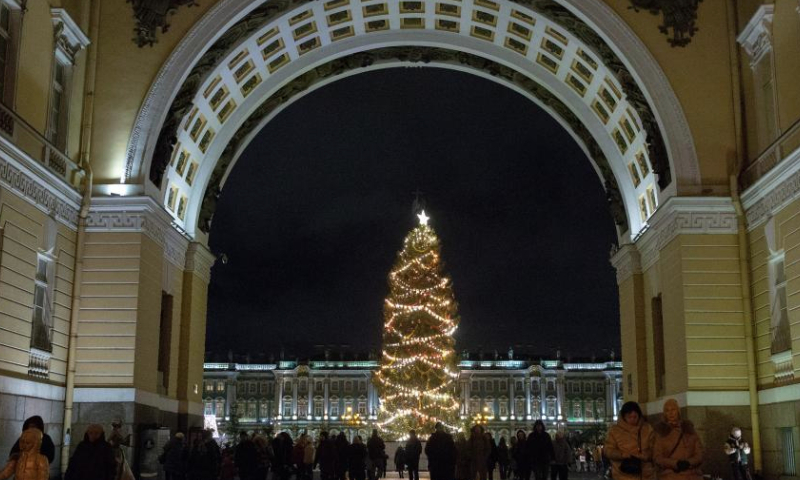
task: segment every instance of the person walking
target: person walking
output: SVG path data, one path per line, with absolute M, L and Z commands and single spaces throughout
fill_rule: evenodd
M 489 432 L 485 432 L 485 436 L 489 446 L 489 455 L 487 459 L 487 474 L 488 480 L 493 480 L 493 476 L 497 463 L 497 446 L 491 433 Z
M 31 427 L 26 430 L 24 430 L 18 440 L 19 448 L 18 452 L 12 455 L 9 461 L 0 473 L 0 480 L 5 480 L 9 478 L 13 475 L 15 480 L 47 480 L 49 477 L 49 463 L 46 456 L 40 453 L 40 445 L 44 434 L 38 429 L 34 427 Z
M 445 430 L 444 425 L 440 422 L 435 423 L 435 430 L 429 438 L 425 448 L 431 480 L 453 480 L 455 472 L 457 455 L 455 442 L 451 434 Z
M 337 459 L 338 458 L 335 445 L 333 441 L 329 439 L 329 435 L 327 431 L 322 431 L 320 434 L 320 438 L 314 459 L 314 464 L 315 466 L 319 465 L 321 480 L 335 480 Z
M 664 403 L 662 419 L 655 427 L 656 435 L 653 453 L 659 480 L 702 480 L 701 466 L 704 458 L 704 449 L 699 437 L 690 421 L 681 419 L 678 403 L 675 399 L 669 399 Z
M 313 475 L 315 459 L 315 449 L 313 440 L 310 435 L 304 433 L 303 454 L 302 462 L 303 464 L 303 477 L 307 480 L 313 480 Z
M 234 457 L 234 461 L 237 468 L 240 480 L 256 480 L 255 474 L 256 474 L 258 459 L 255 445 L 247 433 L 243 431 L 239 435 L 239 441 L 235 448 Z
M 165 480 L 184 480 L 186 471 L 186 460 L 187 454 L 184 439 L 184 434 L 178 431 L 165 445 L 159 459 L 162 463 L 165 474 Z
M 266 480 L 268 475 L 270 466 L 274 456 L 271 446 L 271 444 L 265 433 L 261 432 L 254 435 L 252 440 L 256 448 L 257 460 L 256 477 L 260 480 Z
M 409 430 L 409 437 L 405 445 L 406 462 L 409 475 L 409 480 L 419 480 L 419 462 L 422 451 L 422 447 L 415 430 Z
M 337 457 L 336 470 L 336 480 L 346 480 L 346 476 L 348 469 L 348 453 L 350 445 L 343 431 L 341 432 L 335 437 L 334 443 Z
M 206 429 L 202 431 L 200 437 L 195 439 L 194 444 L 190 447 L 188 463 L 188 474 L 189 480 L 213 480 L 217 479 L 220 470 L 222 457 L 220 449 L 217 443 L 213 438 L 213 430 Z
M 561 430 L 556 433 L 555 441 L 553 443 L 553 463 L 551 467 L 550 480 L 568 480 L 568 466 L 574 462 L 574 455 L 573 450 L 567 441 L 565 435 Z
M 380 468 L 380 463 L 383 459 L 385 454 L 385 444 L 382 438 L 378 434 L 377 429 L 373 429 L 372 434 L 367 443 L 368 460 L 367 461 L 367 475 L 370 480 L 377 480 L 377 469 Z
M 488 460 L 490 453 L 490 446 L 487 440 L 481 425 L 474 425 L 471 430 L 469 441 L 470 467 L 470 480 L 487 480 L 487 470 Z
M 404 478 L 404 473 L 406 461 L 405 450 L 402 445 L 399 445 L 395 452 L 394 460 L 395 468 L 398 474 L 399 478 Z
M 752 480 L 748 468 L 748 459 L 751 449 L 747 442 L 743 441 L 741 428 L 734 427 L 724 445 L 724 450 L 729 459 L 732 468 L 733 480 Z
M 111 447 L 106 440 L 103 428 L 100 424 L 91 424 L 87 428 L 84 438 L 78 445 L 69 462 L 64 480 L 113 480 L 116 473 L 116 461 Z
M 296 480 L 305 480 L 306 476 L 307 476 L 304 458 L 305 458 L 305 448 L 307 441 L 307 435 L 302 433 L 292 448 L 291 455 L 291 463 L 294 467 L 295 475 Z
M 456 457 L 455 474 L 455 480 L 475 480 L 470 478 L 470 471 L 471 461 L 469 448 L 469 444 L 464 433 L 463 432 L 459 432 L 456 437 L 455 446 Z
M 281 432 L 272 440 L 272 446 L 274 454 L 273 475 L 275 480 L 289 480 L 292 471 L 293 459 L 292 455 L 294 446 L 291 436 L 286 432 Z
M 533 471 L 535 480 L 547 480 L 549 465 L 553 457 L 553 448 L 551 436 L 546 432 L 544 424 L 540 419 L 534 423 L 533 430 L 529 435 L 526 442 L 526 448 L 529 458 L 531 470 Z M 524 480 L 529 479 L 526 476 Z
M 42 434 L 42 440 L 39 452 L 47 457 L 48 463 L 52 463 L 55 457 L 55 447 L 51 437 L 45 432 L 45 428 L 42 417 L 37 415 L 35 415 L 28 418 L 23 422 L 22 429 L 23 432 L 32 427 L 38 429 Z M 19 438 L 12 447 L 9 453 L 9 457 L 20 451 Z
M 509 449 L 506 440 L 505 436 L 501 436 L 497 448 L 497 462 L 499 470 L 500 480 L 507 480 L 509 472 L 509 462 L 510 464 Z
M 527 440 L 525 431 L 520 429 L 516 433 L 516 441 L 511 451 L 513 461 L 516 463 L 515 474 L 515 480 L 528 480 L 530 476 L 530 471 L 531 465 L 527 447 Z
M 366 476 L 366 464 L 368 456 L 368 452 L 367 449 L 363 443 L 361 436 L 358 435 L 354 437 L 353 442 L 349 447 L 348 454 L 348 468 L 350 480 L 365 480 Z
M 618 421 L 608 432 L 604 447 L 604 453 L 611 462 L 613 480 L 649 480 L 654 478 L 653 451 L 654 435 L 652 427 L 643 418 L 640 406 L 635 402 L 629 401 L 622 406 Z

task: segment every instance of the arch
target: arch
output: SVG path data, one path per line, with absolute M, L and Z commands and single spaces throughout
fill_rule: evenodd
M 613 204 L 626 206 L 616 217 L 620 232 L 635 237 L 646 225 L 647 218 L 662 200 L 699 184 L 697 159 L 688 125 L 672 90 L 654 59 L 621 19 L 599 0 L 553 0 L 541 1 L 473 0 L 460 3 L 457 26 L 435 0 L 416 2 L 424 12 L 400 11 L 397 3 L 388 2 L 384 13 L 349 8 L 350 2 L 241 2 L 221 1 L 201 19 L 166 62 L 143 104 L 131 135 L 123 182 L 143 182 L 146 193 L 157 198 L 191 236 L 202 236 L 228 168 L 253 136 L 279 111 L 300 95 L 322 85 L 342 69 L 355 71 L 406 61 L 434 62 L 477 72 L 476 66 L 484 67 L 483 75 L 524 91 L 564 124 L 591 158 Z M 615 106 L 603 115 L 603 99 L 615 98 Z M 182 157 L 184 145 L 191 145 L 197 157 Z M 228 162 L 222 172 L 215 168 L 222 156 Z M 207 212 L 201 224 L 201 208 Z M 242 144 L 231 145 L 234 137 Z

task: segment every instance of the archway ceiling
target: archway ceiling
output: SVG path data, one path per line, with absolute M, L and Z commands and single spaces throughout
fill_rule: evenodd
M 213 168 L 206 168 L 206 178 L 196 182 L 203 185 L 202 206 L 187 214 L 198 216 L 194 228 L 207 232 L 225 172 L 237 153 L 239 145 L 274 110 L 319 81 L 345 71 L 367 67 L 381 60 L 455 63 L 496 76 L 530 94 L 568 125 L 594 162 L 608 192 L 613 215 L 622 233 L 629 229 L 623 204 L 634 210 L 640 210 L 631 197 L 647 202 L 652 197 L 651 207 L 643 206 L 642 224 L 655 207 L 654 181 L 663 191 L 672 180 L 668 155 L 655 115 L 631 72 L 601 36 L 566 8 L 552 0 L 520 0 L 512 2 L 441 0 L 387 2 L 381 1 L 332 0 L 327 2 L 289 1 L 268 1 L 255 8 L 225 33 L 205 52 L 182 84 L 169 109 L 158 138 L 150 164 L 149 179 L 165 193 L 164 203 L 177 221 L 184 222 L 189 200 L 181 190 L 190 190 L 210 143 L 238 104 L 263 81 L 263 75 L 269 75 L 308 52 L 344 38 L 381 33 L 392 28 L 409 30 L 429 28 L 439 33 L 449 31 L 499 45 L 520 55 L 520 61 L 534 62 L 557 76 L 596 113 L 627 166 L 628 173 L 613 172 L 606 154 L 579 116 L 544 85 L 512 68 L 471 53 L 432 47 L 394 47 L 376 48 L 340 57 L 295 76 L 240 120 L 229 135 Z M 259 73 L 246 46 L 254 40 L 261 67 L 268 71 Z M 634 192 L 625 202 L 617 179 L 630 183 L 624 187 Z M 178 182 L 164 182 L 165 172 Z M 209 119 L 197 110 L 203 103 Z M 180 147 L 192 143 L 190 151 Z M 388 11 L 396 5 L 400 12 Z

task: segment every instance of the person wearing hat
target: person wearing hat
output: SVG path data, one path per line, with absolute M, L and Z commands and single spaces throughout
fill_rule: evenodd
M 654 448 L 654 458 L 658 471 L 658 480 L 702 480 L 702 472 L 700 468 L 703 462 L 704 454 L 704 449 L 699 437 L 690 421 L 681 419 L 679 406 L 675 399 L 668 399 L 664 405 L 662 419 L 655 427 L 656 437 Z
M 444 425 L 440 422 L 435 423 L 435 431 L 431 434 L 425 447 L 425 453 L 428 459 L 428 464 L 431 480 L 453 480 L 455 474 L 456 456 L 456 449 L 455 442 L 452 435 L 444 429 Z
M 0 473 L 0 479 L 4 480 L 9 478 L 13 475 L 15 480 L 47 480 L 49 477 L 49 463 L 46 457 L 38 451 L 39 449 L 43 435 L 41 431 L 36 428 L 32 427 L 24 431 L 19 439 L 20 447 L 20 453 L 14 454 L 4 469 Z
M 41 416 L 36 415 L 30 417 L 24 421 L 22 428 L 22 432 L 30 428 L 35 428 L 43 433 L 40 448 L 40 453 L 46 456 L 49 464 L 53 462 L 55 455 L 55 447 L 51 438 L 45 431 L 43 420 Z M 9 453 L 9 458 L 20 451 L 19 438 Z
M 730 461 L 734 480 L 751 480 L 748 468 L 748 456 L 751 450 L 747 442 L 743 441 L 741 428 L 734 427 L 724 446 L 724 450 Z
M 159 460 L 163 465 L 166 480 L 184 480 L 186 472 L 187 451 L 183 432 L 178 432 L 163 446 L 163 453 L 159 456 Z
M 639 479 L 646 480 L 654 478 L 653 453 L 654 435 L 653 428 L 644 420 L 640 406 L 636 402 L 628 401 L 622 407 L 618 421 L 609 431 L 605 441 L 604 450 L 606 456 L 612 463 L 612 477 L 616 480 L 630 480 Z

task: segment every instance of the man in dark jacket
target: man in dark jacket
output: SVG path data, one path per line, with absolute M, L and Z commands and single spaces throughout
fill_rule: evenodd
M 549 465 L 554 456 L 553 446 L 551 437 L 545 430 L 544 424 L 541 420 L 537 420 L 534 424 L 533 430 L 527 439 L 526 446 L 534 475 L 535 480 L 547 480 Z
M 335 445 L 329 438 L 328 432 L 323 430 L 320 434 L 320 438 L 314 461 L 315 466 L 319 465 L 322 480 L 334 480 L 336 475 L 336 466 L 338 458 Z
M 112 448 L 105 438 L 103 427 L 98 424 L 88 425 L 83 441 L 79 443 L 69 462 L 65 476 L 65 480 L 115 480 L 117 465 Z
M 30 427 L 38 428 L 43 434 L 40 449 L 40 453 L 46 456 L 48 460 L 48 463 L 52 463 L 55 455 L 55 447 L 51 438 L 44 430 L 43 418 L 37 415 L 36 416 L 32 416 L 25 420 L 22 427 L 22 431 L 24 431 Z M 9 457 L 14 454 L 20 452 L 19 439 L 13 446 L 9 454 Z
M 382 461 L 385 454 L 385 444 L 378 434 L 377 429 L 373 429 L 372 434 L 367 443 L 368 458 L 367 467 L 367 472 L 369 480 L 376 480 L 377 476 L 376 470 L 381 461 Z
M 241 480 L 251 480 L 255 479 L 255 475 L 258 467 L 258 456 L 255 444 L 250 438 L 247 433 L 240 431 L 239 442 L 235 450 L 234 461 L 239 473 Z
M 405 459 L 409 475 L 409 480 L 419 480 L 419 461 L 422 451 L 421 443 L 416 434 L 415 430 L 410 430 L 408 439 L 405 446 Z
M 435 432 L 430 436 L 425 448 L 425 452 L 427 457 L 431 480 L 452 480 L 454 477 L 454 472 L 456 460 L 456 449 L 454 440 L 451 434 L 445 431 L 443 424 L 438 421 L 435 426 Z
M 177 432 L 173 438 L 164 446 L 162 455 L 158 459 L 163 465 L 166 480 L 181 480 L 185 477 L 187 453 L 183 433 Z

